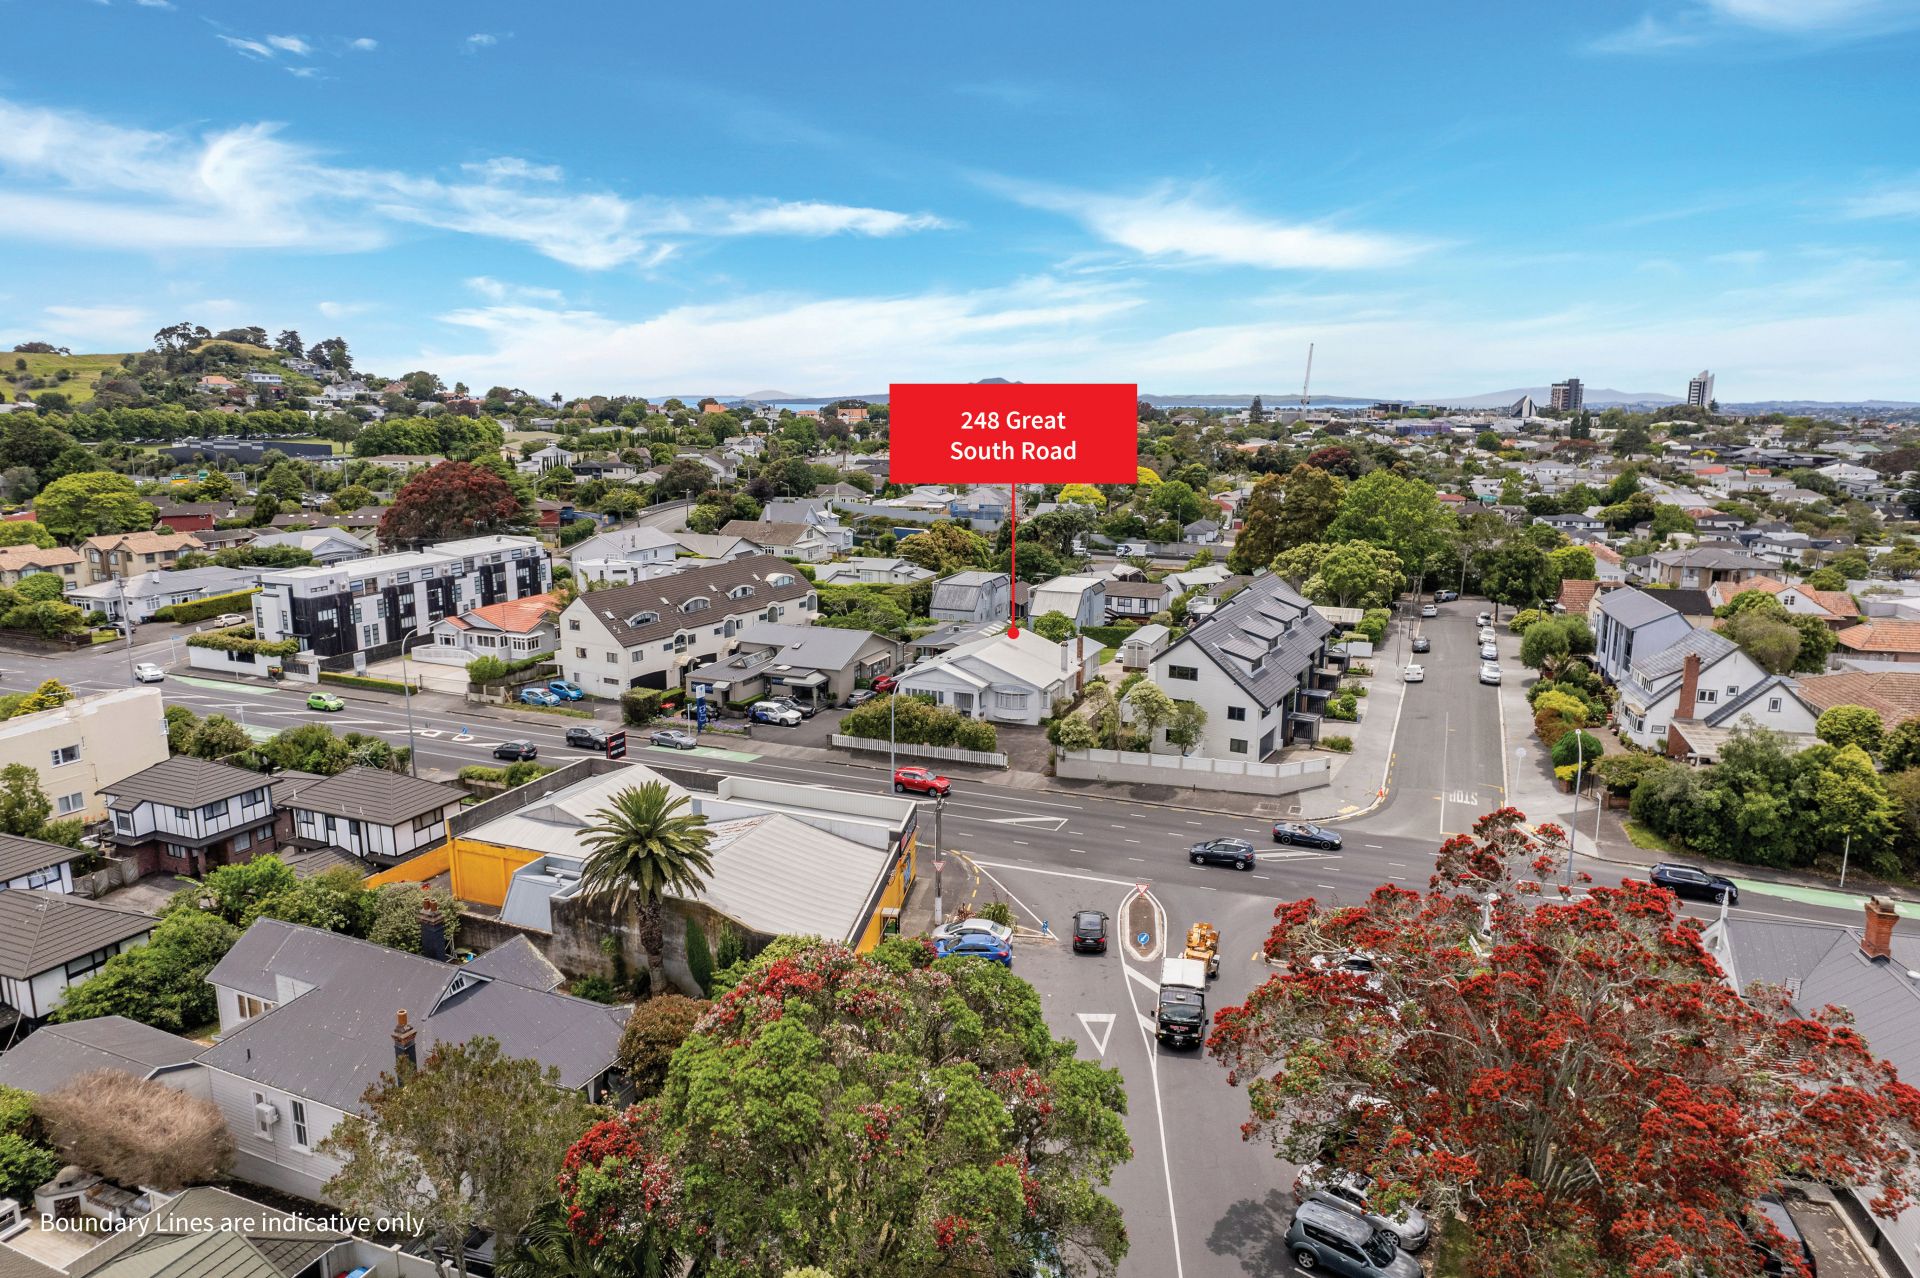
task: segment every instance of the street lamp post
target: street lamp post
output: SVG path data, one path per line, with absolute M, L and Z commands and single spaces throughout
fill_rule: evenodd
M 416 626 L 402 633 L 400 641 L 400 651 L 403 697 L 405 708 L 408 740 L 409 774 L 417 779 L 417 753 L 412 712 L 412 693 L 409 689 L 407 670 L 407 644 L 409 637 L 417 636 L 420 628 Z
M 1839 887 L 1844 889 L 1850 856 L 1851 831 L 1849 829 L 1843 847 L 1843 860 L 1839 878 Z
M 934 909 L 935 925 L 939 925 L 944 922 L 943 905 L 943 875 L 944 861 L 943 816 L 945 795 L 937 795 L 935 807 L 936 817 L 935 847 L 936 893 Z
M 126 653 L 130 682 L 135 678 L 133 655 L 134 639 L 133 630 L 126 593 L 126 580 L 123 574 L 117 579 L 120 598 L 120 624 L 124 627 L 126 636 Z
M 1573 778 L 1574 806 L 1568 829 L 1568 845 L 1565 876 L 1566 885 L 1570 889 L 1572 885 L 1572 870 L 1574 855 L 1577 844 L 1578 814 L 1581 789 L 1584 778 L 1584 731 L 1576 727 L 1576 771 Z
M 888 785 L 893 784 L 892 780 L 897 771 L 895 731 L 895 723 L 898 689 L 897 683 L 894 689 L 888 694 L 889 704 L 889 764 Z

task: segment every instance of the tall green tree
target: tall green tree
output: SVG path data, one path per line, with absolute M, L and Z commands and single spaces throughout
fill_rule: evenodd
M 1340 607 L 1385 607 L 1405 579 L 1404 567 L 1398 557 L 1386 548 L 1359 542 L 1346 542 L 1331 546 L 1320 559 L 1312 575 L 1306 580 L 1305 593 L 1316 602 L 1333 604 Z
M 929 526 L 925 531 L 912 534 L 901 540 L 896 549 L 899 556 L 940 576 L 946 576 L 959 571 L 984 568 L 989 560 L 991 547 L 984 537 L 949 521 L 940 521 Z
M 139 497 L 132 479 L 104 470 L 63 476 L 49 484 L 36 497 L 34 507 L 38 521 L 54 536 L 72 542 L 97 534 L 134 531 L 150 527 L 156 512 L 155 507 Z
M 1458 521 L 1440 505 L 1435 488 L 1428 482 L 1383 469 L 1369 472 L 1348 486 L 1330 528 L 1313 535 L 1332 542 L 1363 541 L 1392 551 L 1410 573 L 1419 573 L 1428 560 L 1439 552 Z
M 1287 480 L 1277 474 L 1267 474 L 1258 480 L 1239 513 L 1242 525 L 1228 559 L 1228 565 L 1234 572 L 1249 574 L 1269 565 L 1281 547 L 1279 532 L 1283 506 L 1282 494 Z
M 1559 580 L 1552 561 L 1542 549 L 1524 540 L 1513 539 L 1493 551 L 1487 558 L 1482 570 L 1482 587 L 1487 596 L 1499 603 L 1517 607 L 1530 605 L 1556 595 Z
M 1328 530 L 1342 511 L 1347 487 L 1347 481 L 1334 472 L 1302 463 L 1296 466 L 1286 477 L 1278 516 L 1274 526 L 1275 553 L 1307 543 L 1326 539 Z
M 648 960 L 651 996 L 669 993 L 664 964 L 664 900 L 670 895 L 689 897 L 696 895 L 713 871 L 708 848 L 711 837 L 704 815 L 681 811 L 689 805 L 686 795 L 672 796 L 664 784 L 656 781 L 617 792 L 583 833 L 582 840 L 591 851 L 581 870 L 582 893 L 607 900 L 616 917 L 630 909 L 635 913 L 640 941 Z
M 1824 741 L 1836 747 L 1856 745 L 1870 755 L 1879 755 L 1884 745 L 1884 737 L 1882 721 L 1879 713 L 1864 706 L 1843 704 L 1830 707 L 1819 716 L 1815 728 L 1816 734 Z
M 52 811 L 52 804 L 41 786 L 38 772 L 27 764 L 10 764 L 0 770 L 0 832 L 20 837 L 37 837 L 45 826 Z
M 482 1221 L 495 1229 L 504 1248 L 512 1248 L 520 1232 L 549 1198 L 568 1149 L 600 1112 L 576 1092 L 563 1088 L 559 1068 L 502 1055 L 497 1040 L 482 1036 L 460 1044 L 435 1043 L 416 1069 L 404 1065 L 368 1088 L 361 1100 L 361 1113 L 344 1116 L 318 1148 L 342 1164 L 326 1186 L 328 1197 L 349 1211 L 372 1216 L 408 1213 L 425 1222 L 429 1235 L 452 1255 L 461 1278 L 468 1276 L 465 1238 Z

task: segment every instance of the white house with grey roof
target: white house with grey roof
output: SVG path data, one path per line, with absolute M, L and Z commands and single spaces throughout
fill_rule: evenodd
M 1052 612 L 1061 613 L 1081 628 L 1106 624 L 1107 618 L 1107 582 L 1102 578 L 1092 576 L 1062 575 L 1034 586 L 1029 601 L 1029 617 L 1036 620 Z
M 381 769 L 354 766 L 338 774 L 296 788 L 283 803 L 291 814 L 294 845 L 309 848 L 336 848 L 366 862 L 387 866 L 439 845 L 446 837 L 446 821 L 459 810 L 466 795 L 455 787 Z
M 980 637 L 968 640 L 917 664 L 899 676 L 896 690 L 903 694 L 927 696 L 970 717 L 991 722 L 1033 726 L 1052 716 L 1058 705 L 1073 698 L 1097 668 L 1099 645 L 1080 636 L 1058 644 L 1025 627 L 1016 637 L 995 626 Z
M 616 1102 L 622 1087 L 614 1064 L 627 1010 L 523 985 L 517 965 L 491 971 L 483 960 L 460 966 L 334 933 L 272 919 L 257 920 L 209 974 L 219 1006 L 219 1041 L 199 1057 L 207 1092 L 226 1118 L 236 1146 L 235 1176 L 313 1201 L 328 1202 L 324 1186 L 341 1164 L 316 1148 L 346 1113 L 359 1111 L 362 1094 L 406 1057 L 421 1062 L 436 1043 L 460 1044 L 482 1034 L 498 1039 L 503 1053 L 559 1069 L 561 1087 L 582 1092 L 590 1100 Z
M 690 669 L 685 679 L 687 690 L 712 702 L 740 702 L 759 696 L 791 696 L 807 704 L 830 706 L 844 702 L 860 683 L 893 671 L 899 660 L 899 644 L 869 631 L 820 626 L 751 622 L 738 630 L 735 651 L 721 660 Z
M 968 570 L 949 575 L 934 583 L 929 615 L 936 620 L 955 622 L 990 622 L 1009 617 L 1009 576 L 1005 573 Z
M 680 542 L 672 535 L 650 525 L 606 531 L 586 538 L 571 548 L 569 562 L 576 578 L 587 581 L 627 583 L 674 570 L 676 558 L 682 550 Z
M 1207 714 L 1197 754 L 1224 759 L 1259 762 L 1296 739 L 1316 740 L 1329 685 L 1337 683 L 1338 673 L 1328 667 L 1327 641 L 1334 627 L 1303 597 L 1278 576 L 1263 574 L 1151 660 L 1151 677 L 1171 698 L 1197 703 Z
M 1621 738 L 1649 750 L 1666 745 L 1669 726 L 1678 718 L 1692 719 L 1712 714 L 1740 700 L 1742 695 L 1771 677 L 1735 644 L 1717 631 L 1689 628 L 1684 636 L 1650 654 L 1636 656 L 1626 678 L 1618 682 L 1616 716 Z M 1763 724 L 1755 713 L 1756 726 L 1777 726 L 1771 723 Z
M 263 534 L 253 538 L 247 545 L 264 548 L 283 546 L 304 550 L 313 556 L 316 565 L 330 566 L 370 556 L 373 550 L 370 543 L 341 528 L 325 527 Z
M 158 921 L 151 916 L 86 900 L 64 893 L 39 890 L 10 890 L 0 893 L 0 1014 L 10 1009 L 22 1019 L 39 1021 L 57 1009 L 69 987 L 100 969 L 113 955 L 146 942 Z
M 1658 593 L 1623 587 L 1604 593 L 1596 605 L 1594 668 L 1615 684 L 1625 680 L 1634 661 L 1654 653 L 1686 636 L 1694 628 L 1684 615 L 1658 598 Z
M 816 570 L 814 579 L 818 585 L 889 584 L 910 584 L 931 579 L 934 573 L 909 560 L 896 557 L 854 557 L 820 565 Z

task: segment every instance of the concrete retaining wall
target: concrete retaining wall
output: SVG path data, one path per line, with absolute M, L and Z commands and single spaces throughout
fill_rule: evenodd
M 1210 790 L 1281 795 L 1329 785 L 1331 760 L 1318 758 L 1268 764 L 1199 757 L 1182 757 L 1101 750 L 1057 753 L 1055 772 L 1061 778 L 1122 783 L 1141 783 Z

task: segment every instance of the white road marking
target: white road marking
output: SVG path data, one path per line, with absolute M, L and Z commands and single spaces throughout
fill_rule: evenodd
M 1323 889 L 1335 891 L 1338 890 L 1335 885 L 1320 883 L 1315 885 Z
M 1364 845 L 1367 849 L 1378 850 L 1382 850 L 1383 845 L 1369 844 Z
M 969 858 L 976 867 L 1019 871 L 1047 876 L 1068 878 L 1083 881 L 1132 887 L 1137 880 L 1095 875 L 1074 871 L 1057 870 L 980 860 Z
M 1076 1015 L 1096 1049 L 1097 1056 L 1103 1059 L 1116 1017 L 1114 1013 L 1093 1013 L 1081 1012 Z
M 1138 983 L 1154 994 L 1157 1000 L 1158 992 L 1158 986 L 1153 978 L 1131 964 L 1125 964 L 1125 970 L 1129 979 Z
M 1180 1254 L 1176 1202 L 1165 1130 L 1165 1108 L 1160 1089 L 1157 1062 L 1158 1053 L 1152 1020 L 1141 1013 L 1130 986 L 1129 999 L 1138 1018 L 1146 1050 L 1155 1105 L 1156 1128 L 1160 1147 L 1163 1178 L 1166 1187 L 1168 1207 L 1168 1224 L 1173 1248 L 1175 1278 L 1184 1278 L 1183 1263 Z M 1130 980 L 1145 986 L 1157 1004 L 1158 988 L 1152 979 L 1132 966 L 1123 946 L 1122 965 Z M 1146 892 L 1145 897 L 1154 905 L 1160 931 L 1164 935 L 1165 913 L 1157 900 Z M 1133 895 L 1141 895 L 1137 886 L 1121 904 L 1120 917 L 1124 918 Z M 1157 935 L 1155 951 L 1157 955 L 1161 938 Z
M 1264 880 L 1269 880 L 1273 876 L 1261 874 L 1255 874 L 1250 877 L 1255 879 Z

